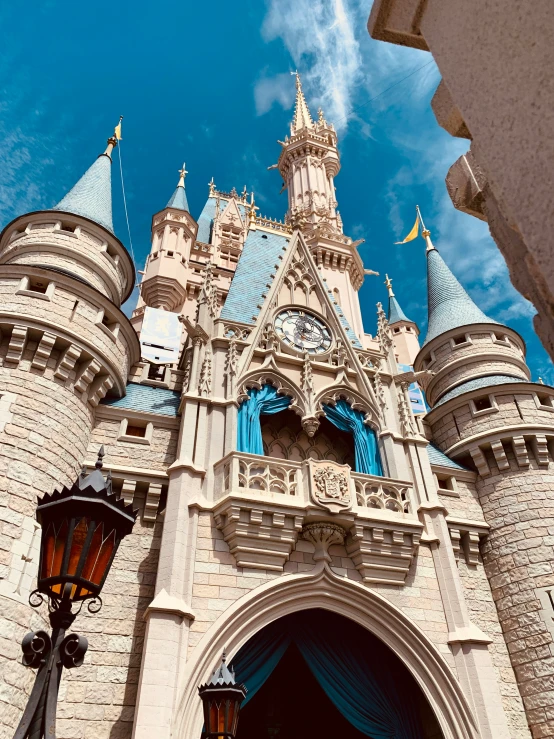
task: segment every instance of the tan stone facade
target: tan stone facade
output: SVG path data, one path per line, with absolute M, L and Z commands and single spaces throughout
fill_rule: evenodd
M 292 190 L 310 174 L 314 197 L 292 200 L 285 224 L 260 217 L 247 194 L 218 192 L 212 182 L 207 203 L 197 222 L 185 209 L 184 174 L 170 205 L 153 218 L 153 244 L 132 326 L 118 306 L 133 284 L 131 263 L 110 230 L 105 211 L 92 226 L 91 214 L 30 214 L 9 225 L 0 240 L 0 378 L 1 531 L 0 630 L 1 737 L 12 737 L 32 683 L 32 672 L 16 661 L 24 632 L 46 625 L 45 613 L 27 605 L 37 572 L 39 529 L 34 519 L 36 496 L 72 480 L 83 465 L 92 469 L 100 444 L 116 492 L 139 512 L 133 533 L 123 541 L 103 590 L 103 608 L 94 616 L 83 609 L 72 628 L 90 639 L 84 666 L 64 673 L 58 706 L 57 739 L 193 739 L 200 736 L 203 719 L 197 689 L 213 671 L 225 646 L 231 659 L 262 627 L 302 609 L 328 609 L 361 625 L 393 651 L 416 682 L 444 739 L 520 739 L 549 736 L 552 702 L 548 588 L 553 583 L 550 515 L 554 390 L 529 382 L 522 339 L 510 329 L 485 321 L 448 326 L 416 352 L 418 328 L 405 317 L 391 325 L 379 304 L 376 338 L 364 332 L 359 312 L 356 244 L 344 235 L 336 214 L 332 181 L 339 168 L 335 137 L 319 140 L 321 158 L 309 159 L 307 145 L 331 129 L 325 121 L 311 122 L 299 85 L 295 128 L 279 160 Z M 146 308 L 179 314 L 183 331 L 179 360 L 162 369 L 141 358 L 137 338 Z M 284 408 L 245 427 L 244 409 L 268 385 Z M 408 389 L 416 380 L 426 388 L 430 412 L 414 417 Z M 334 426 L 332 409 L 347 407 L 358 427 Z M 243 437 L 258 430 L 261 448 L 247 447 Z M 289 319 L 296 322 L 298 336 L 281 328 Z M 46 224 L 38 242 L 29 224 Z M 359 461 L 375 441 L 375 456 Z M 87 195 L 99 207 L 96 190 Z

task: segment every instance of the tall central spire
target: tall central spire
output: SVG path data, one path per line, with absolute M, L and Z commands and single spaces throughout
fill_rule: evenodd
M 299 73 L 297 71 L 290 74 L 296 75 L 296 96 L 293 120 L 291 124 L 291 136 L 306 128 L 313 128 L 314 124 L 303 91 Z

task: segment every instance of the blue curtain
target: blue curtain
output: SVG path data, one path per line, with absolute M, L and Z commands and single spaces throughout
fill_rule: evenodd
M 245 684 L 248 690 L 244 705 L 259 691 L 291 643 L 295 643 L 312 673 L 328 697 L 345 718 L 362 733 L 374 739 L 420 739 L 421 731 L 417 701 L 418 687 L 394 654 L 377 639 L 355 624 L 327 611 L 318 609 L 306 611 L 282 618 L 260 631 L 241 648 L 233 661 L 237 681 Z
M 260 415 L 272 415 L 288 408 L 291 401 L 290 397 L 278 394 L 277 390 L 273 385 L 267 384 L 260 389 L 252 388 L 248 391 L 249 399 L 245 401 L 239 406 L 238 415 L 238 433 L 237 450 L 248 453 L 259 455 L 264 455 L 260 419 Z
M 378 475 L 383 476 L 381 463 L 374 430 L 364 423 L 364 414 L 354 409 L 344 400 L 340 399 L 335 406 L 324 405 L 323 409 L 328 420 L 340 430 L 352 433 L 354 437 L 355 453 L 355 471 L 365 474 Z

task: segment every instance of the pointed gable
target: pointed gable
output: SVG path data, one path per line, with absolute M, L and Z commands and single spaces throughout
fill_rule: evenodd
M 438 336 L 452 329 L 472 324 L 480 324 L 485 323 L 498 325 L 498 322 L 491 319 L 482 312 L 473 301 L 446 264 L 437 250 L 433 247 L 427 251 L 428 277 L 428 330 L 423 346 Z
M 107 154 L 101 154 L 67 194 L 52 210 L 70 213 L 82 216 L 97 223 L 113 233 L 111 177 L 111 157 Z

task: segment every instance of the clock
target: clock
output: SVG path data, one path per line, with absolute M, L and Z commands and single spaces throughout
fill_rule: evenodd
M 332 341 L 330 330 L 324 321 L 312 313 L 303 310 L 290 308 L 282 311 L 275 317 L 275 330 L 280 339 L 288 346 L 298 351 L 313 354 L 323 354 L 331 348 Z

